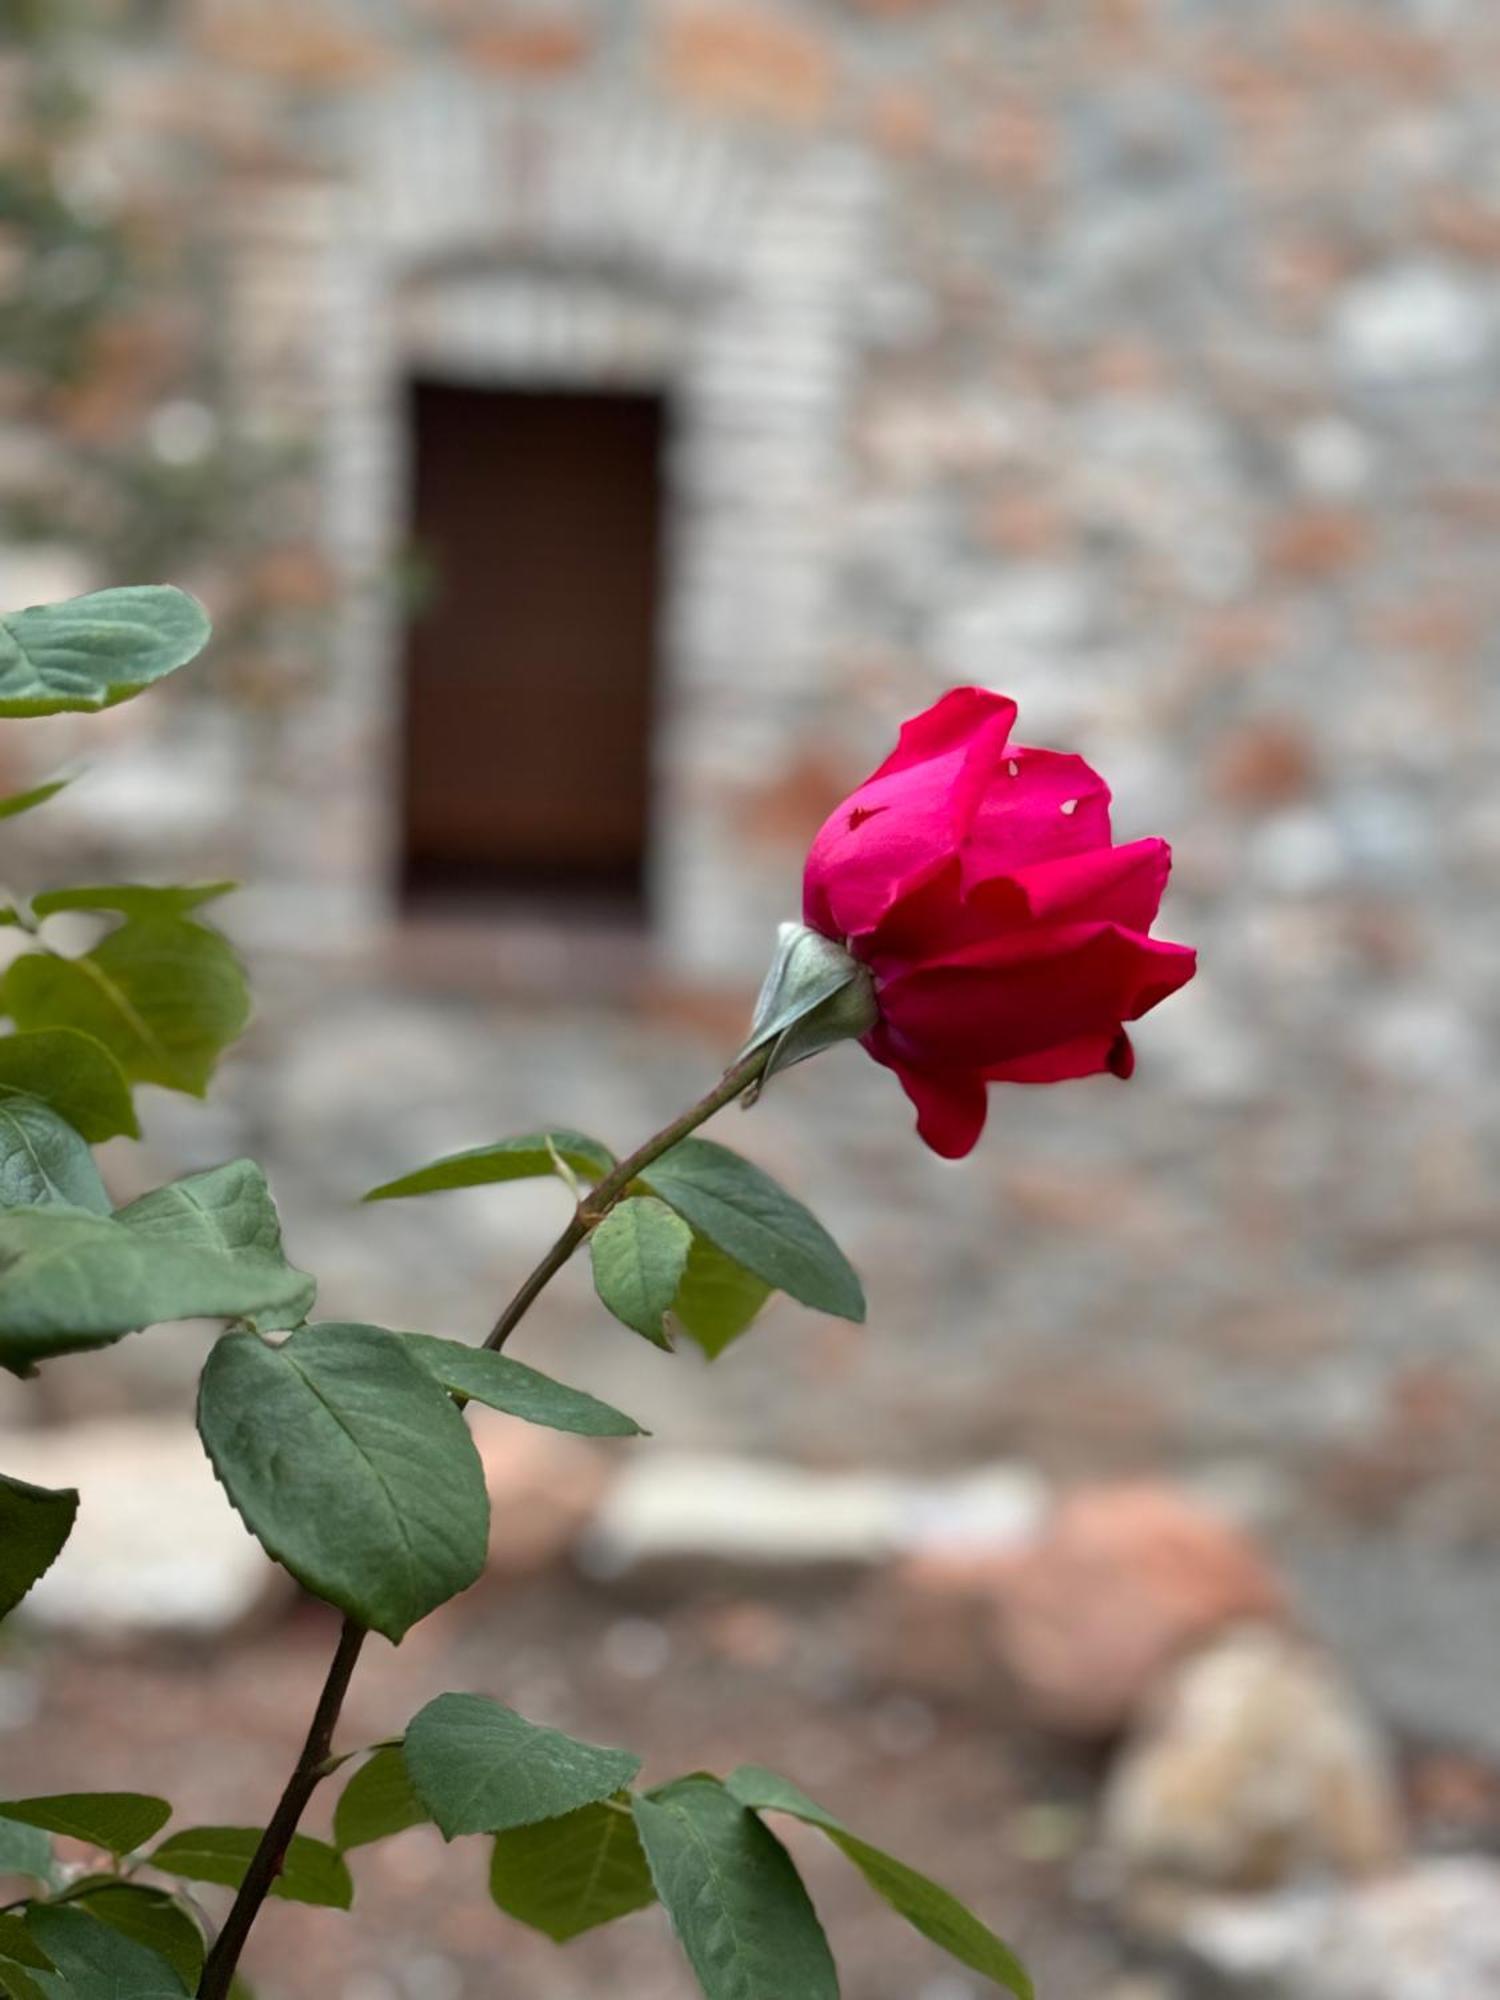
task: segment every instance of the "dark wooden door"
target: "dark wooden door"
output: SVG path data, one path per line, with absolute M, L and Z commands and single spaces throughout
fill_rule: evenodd
M 403 892 L 410 903 L 495 903 L 524 896 L 568 909 L 643 912 L 650 808 L 650 742 L 657 644 L 663 402 L 657 396 L 488 390 L 417 380 L 410 393 L 414 445 L 413 520 L 419 583 L 406 651 Z

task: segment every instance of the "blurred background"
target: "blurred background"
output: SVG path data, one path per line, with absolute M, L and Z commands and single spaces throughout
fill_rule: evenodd
M 725 1134 L 813 1203 L 865 1275 L 870 1325 L 818 1321 L 785 1302 L 714 1367 L 631 1340 L 566 1273 L 516 1350 L 649 1424 L 651 1442 L 604 1451 L 495 1419 L 480 1429 L 498 1514 L 492 1574 L 359 1676 L 347 1740 L 386 1737 L 442 1686 L 499 1694 L 537 1719 L 649 1751 L 648 1777 L 748 1760 L 786 1768 L 860 1830 L 952 1884 L 1032 1960 L 1048 2000 L 1476 2000 L 1500 1987 L 1500 1516 L 1495 892 L 1500 885 L 1500 14 L 1482 0 L 9 0 L 0 24 L 0 601 L 13 607 L 122 581 L 173 580 L 209 602 L 219 637 L 182 681 L 109 715 L 6 726 L 0 791 L 86 761 L 86 780 L 5 831 L 6 880 L 240 878 L 222 918 L 250 961 L 259 1015 L 203 1106 L 147 1090 L 147 1139 L 105 1149 L 118 1197 L 243 1151 L 262 1159 L 325 1314 L 476 1337 L 565 1212 L 558 1189 L 503 1187 L 360 1211 L 362 1189 L 440 1153 L 553 1121 L 632 1144 L 702 1089 L 735 1047 L 812 831 L 914 708 L 971 679 L 1019 699 L 1022 739 L 1079 749 L 1112 780 L 1119 836 L 1166 835 L 1178 862 L 1161 930 L 1200 947 L 1198 981 L 1141 1028 L 1138 1077 L 997 1094 L 981 1150 L 954 1169 L 922 1150 L 895 1081 L 848 1047 L 786 1077 Z M 170 1328 L 0 1390 L 6 1469 L 85 1491 L 79 1536 L 0 1647 L 0 1784 L 14 1793 L 108 1784 L 168 1792 L 190 1821 L 259 1823 L 300 1736 L 332 1631 L 267 1565 L 212 1486 L 189 1420 L 205 1336 Z M 260 2000 L 674 2000 L 690 1991 L 656 1912 L 559 1951 L 489 1907 L 481 1851 L 417 1831 L 356 1858 L 357 1919 L 273 1904 L 248 1964 Z M 835 1856 L 797 1840 L 854 2000 L 979 2000 L 981 1986 L 880 1910 Z

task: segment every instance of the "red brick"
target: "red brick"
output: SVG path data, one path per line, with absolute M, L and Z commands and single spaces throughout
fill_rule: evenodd
M 835 61 L 827 38 L 800 24 L 789 14 L 751 6 L 694 6 L 675 13 L 665 28 L 660 57 L 666 82 L 675 93 L 706 110 L 804 125 L 816 123 L 828 113 L 835 82 Z

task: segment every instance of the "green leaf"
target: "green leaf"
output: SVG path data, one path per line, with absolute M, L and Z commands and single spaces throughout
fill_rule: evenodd
M 54 1972 L 44 1975 L 48 1982 L 46 1987 L 38 1983 L 38 1975 L 22 1970 L 20 1966 L 0 1959 L 0 1993 L 4 1993 L 8 2000 L 73 2000 L 72 1989 L 65 1987 L 60 1976 Z
M 0 618 L 0 717 L 18 717 L 95 710 L 122 702 L 194 658 L 207 642 L 211 627 L 202 606 L 185 592 L 163 585 L 104 590 L 57 604 L 33 607 Z
M 279 1218 L 261 1167 L 242 1158 L 161 1186 L 117 1211 L 116 1219 L 139 1239 L 177 1251 L 190 1250 L 231 1261 L 251 1259 L 285 1274 L 276 1296 L 261 1307 L 237 1313 L 259 1331 L 277 1331 L 302 1323 L 316 1298 L 316 1282 L 284 1262 Z
M 137 1883 L 103 1882 L 69 1896 L 68 1900 L 119 1933 L 152 1950 L 171 1965 L 189 1989 L 195 1986 L 204 1965 L 205 1949 L 203 1934 L 195 1917 L 169 1892 Z
M 198 1827 L 177 1833 L 158 1846 L 148 1858 L 152 1867 L 179 1878 L 238 1888 L 261 1839 L 261 1830 L 253 1827 Z M 348 1909 L 353 1901 L 353 1884 L 345 1862 L 335 1848 L 308 1835 L 293 1835 L 283 1866 L 270 1892 L 284 1899 L 318 1906 Z
M 25 1876 L 49 1885 L 56 1881 L 57 1869 L 50 1838 L 40 1829 L 0 1817 L 0 1878 L 11 1876 Z
M 823 1931 L 789 1855 L 761 1821 L 711 1778 L 690 1778 L 634 1802 L 635 1819 L 657 1891 L 708 2000 L 838 2000 L 838 1978 Z
M 601 1301 L 623 1323 L 660 1347 L 670 1347 L 664 1318 L 678 1291 L 693 1237 L 686 1223 L 663 1202 L 649 1197 L 631 1197 L 617 1204 L 592 1231 L 589 1241 L 595 1288 Z
M 0 1913 L 0 1961 L 9 1960 L 14 1963 L 43 1970 L 52 1970 L 52 1962 L 37 1943 L 20 1918 L 8 1913 Z
M 80 910 L 110 912 L 130 917 L 173 917 L 185 915 L 233 891 L 238 885 L 231 881 L 216 881 L 201 884 L 164 886 L 125 884 L 73 887 L 43 892 L 32 899 L 32 912 L 40 919 L 60 912 Z
M 0 1209 L 64 1206 L 108 1216 L 112 1207 L 86 1141 L 55 1110 L 37 1098 L 15 1093 L 0 1095 Z
M 409 1351 L 446 1390 L 537 1425 L 588 1436 L 645 1435 L 636 1421 L 589 1395 L 566 1386 L 504 1354 L 439 1337 L 409 1333 L 401 1336 Z
M 728 1257 L 706 1238 L 695 1234 L 680 1285 L 672 1304 L 671 1312 L 684 1331 L 713 1359 L 748 1329 L 771 1294 L 772 1286 Z
M 490 1880 L 491 1895 L 499 1909 L 559 1943 L 654 1903 L 656 1893 L 625 1793 L 614 1798 L 590 1804 L 561 1816 L 499 1834 L 494 1840 Z
M 378 1747 L 347 1782 L 334 1811 L 334 1836 L 340 1853 L 390 1837 L 428 1820 L 429 1815 L 412 1788 L 401 1745 L 397 1744 Z
M 249 998 L 243 971 L 233 949 L 220 933 L 182 915 L 152 914 L 128 917 L 88 953 L 69 959 L 47 950 L 29 952 L 13 962 L 0 989 L 0 1005 L 22 1030 L 69 1026 L 91 1035 L 111 1052 L 130 1081 L 153 1083 L 201 1097 L 223 1049 L 239 1035 L 249 1016 Z
M 0 1619 L 7 1615 L 50 1567 L 66 1543 L 76 1517 L 80 1497 L 76 1489 L 46 1489 L 0 1474 Z
M 406 1763 L 414 1788 L 445 1837 L 507 1830 L 555 1817 L 613 1795 L 632 1780 L 641 1760 L 629 1752 L 593 1745 L 529 1722 L 500 1703 L 478 1695 L 446 1694 L 429 1703 L 409 1724 L 405 1741 Z
M 0 1037 L 0 1095 L 23 1094 L 44 1100 L 92 1145 L 118 1135 L 140 1135 L 127 1080 L 118 1062 L 98 1039 L 72 1028 L 45 1028 Z
M 726 1788 L 745 1806 L 756 1811 L 780 1811 L 822 1830 L 859 1869 L 876 1892 L 914 1927 L 963 1964 L 1006 1987 L 1021 2000 L 1032 2000 L 1033 1986 L 1024 1966 L 1008 1947 L 948 1891 L 881 1850 L 860 1839 L 788 1781 L 761 1767 L 743 1766 L 730 1775 Z
M 311 1281 L 281 1257 L 277 1220 L 259 1168 L 239 1161 L 157 1191 L 107 1218 L 65 1208 L 0 1211 L 0 1366 L 24 1374 L 40 1359 L 114 1341 L 124 1334 L 158 1322 L 195 1317 L 255 1318 L 278 1325 L 303 1314 L 312 1295 Z
M 71 777 L 64 777 L 46 782 L 30 789 L 0 798 L 0 820 L 21 815 L 48 801 L 62 791 L 73 781 Z
M 374 1326 L 330 1323 L 301 1329 L 275 1348 L 253 1334 L 230 1334 L 212 1350 L 202 1376 L 197 1421 L 211 1460 L 234 1505 L 266 1549 L 309 1589 L 392 1640 L 481 1575 L 487 1554 L 488 1503 L 482 1467 L 461 1412 L 395 1334 Z
M 809 1307 L 857 1322 L 865 1318 L 865 1299 L 857 1276 L 835 1243 L 812 1214 L 757 1167 L 715 1142 L 693 1137 L 680 1142 L 644 1172 L 644 1180 L 697 1231 L 745 1269 Z
M 412 1196 L 526 1178 L 546 1176 L 557 1172 L 552 1150 L 575 1172 L 594 1181 L 605 1177 L 617 1162 L 607 1148 L 587 1137 L 564 1128 L 506 1139 L 441 1158 L 429 1165 L 374 1188 L 362 1198 L 367 1202 Z
M 190 1988 L 163 1956 L 72 1904 L 33 1904 L 27 1913 L 27 1926 L 62 1975 L 67 2000 L 182 2000 Z
M 131 1853 L 164 1826 L 172 1811 L 168 1802 L 158 1797 L 127 1792 L 58 1794 L 0 1802 L 0 1818 L 33 1826 L 53 1834 L 65 1835 L 120 1856 Z

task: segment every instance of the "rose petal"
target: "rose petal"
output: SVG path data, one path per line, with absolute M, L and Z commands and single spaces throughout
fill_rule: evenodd
M 829 817 L 813 842 L 804 877 L 804 919 L 809 925 L 840 941 L 870 932 L 896 898 L 956 853 L 982 809 L 1004 757 L 1015 704 L 983 689 L 957 690 L 904 728 L 899 749 Z
M 1145 934 L 1155 919 L 1170 871 L 1170 848 L 1161 840 L 1148 839 L 1114 848 L 1107 847 L 1022 868 L 1013 876 L 991 878 L 963 894 L 960 865 L 956 862 L 931 874 L 926 880 L 898 894 L 860 951 L 870 962 L 895 972 L 918 961 L 942 960 L 962 950 L 1042 922 L 1108 921 Z
M 1134 1049 L 1127 1031 L 1122 1027 L 1113 1032 L 1087 1037 L 992 1067 L 984 1073 L 989 1081 L 1023 1084 L 1041 1084 L 1076 1079 L 1107 1072 L 1126 1080 L 1134 1071 Z
M 984 1070 L 1089 1037 L 1102 1035 L 1139 1016 L 1192 978 L 1196 955 L 1186 947 L 1145 937 L 1114 924 L 1077 924 L 1014 934 L 880 981 L 878 998 L 891 1047 L 905 1060 L 927 1068 Z
M 928 1071 L 871 1049 L 878 1059 L 894 1070 L 917 1114 L 917 1131 L 926 1144 L 943 1158 L 958 1159 L 970 1153 L 981 1134 L 987 1117 L 987 1094 L 984 1080 L 973 1073 Z
M 962 853 L 967 885 L 1000 874 L 1013 874 L 1021 867 L 1110 845 L 1110 790 L 1101 777 L 1079 756 L 1013 744 L 1007 752 L 975 818 Z

